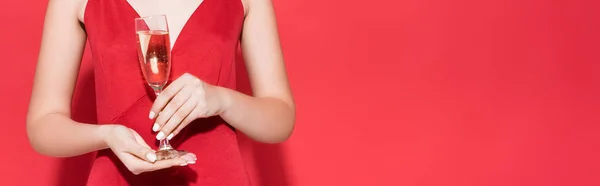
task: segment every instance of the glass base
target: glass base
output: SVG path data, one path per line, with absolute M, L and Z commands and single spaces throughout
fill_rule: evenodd
M 157 159 L 157 161 L 162 160 L 164 160 L 176 158 L 184 155 L 187 154 L 187 151 L 178 150 L 172 149 L 163 149 L 165 150 L 160 150 L 156 151 Z

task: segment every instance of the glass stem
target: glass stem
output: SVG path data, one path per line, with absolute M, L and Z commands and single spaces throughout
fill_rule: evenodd
M 159 149 L 160 150 L 168 150 L 173 149 L 171 145 L 169 143 L 168 139 L 164 138 L 166 139 L 160 140 Z
M 159 96 L 162 91 L 162 88 L 153 88 L 154 92 L 157 98 Z
M 167 138 L 163 138 L 165 139 L 160 140 L 159 145 L 159 150 L 168 150 L 173 149 L 169 142 Z M 158 97 L 162 91 L 162 88 L 153 88 L 155 95 Z

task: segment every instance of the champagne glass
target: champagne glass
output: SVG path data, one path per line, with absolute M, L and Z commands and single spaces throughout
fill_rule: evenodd
M 135 18 L 135 24 L 137 40 L 137 50 L 139 62 L 141 67 L 142 73 L 149 86 L 153 89 L 153 90 L 157 97 L 161 92 L 166 84 L 167 84 L 171 66 L 171 50 L 168 26 L 166 16 L 164 15 L 157 15 L 155 16 L 151 16 Z M 157 160 L 169 159 L 178 157 L 186 153 L 186 151 L 179 151 L 174 149 L 169 143 L 168 139 L 161 140 L 158 151 L 156 152 Z

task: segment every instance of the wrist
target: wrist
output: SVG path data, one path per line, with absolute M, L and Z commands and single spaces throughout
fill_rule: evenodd
M 232 97 L 231 90 L 228 89 L 223 87 L 215 86 L 214 85 L 217 95 L 217 99 L 219 103 L 219 106 L 218 115 L 222 115 L 224 113 L 228 111 L 231 106 L 232 102 Z
M 114 128 L 118 127 L 118 125 L 108 124 L 106 125 L 99 125 L 97 132 L 97 135 L 100 139 L 102 143 L 102 149 L 105 149 L 110 147 L 110 143 L 109 140 L 111 139 L 110 135 Z

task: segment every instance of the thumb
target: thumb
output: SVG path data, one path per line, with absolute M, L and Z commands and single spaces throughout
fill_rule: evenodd
M 126 144 L 128 144 L 125 151 L 138 157 L 139 158 L 149 162 L 153 163 L 156 161 L 157 157 L 154 151 L 147 147 L 145 147 L 137 143 L 132 141 L 132 142 Z

